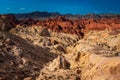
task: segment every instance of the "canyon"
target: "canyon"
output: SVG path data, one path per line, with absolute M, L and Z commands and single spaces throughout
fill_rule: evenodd
M 64 15 L 61 15 L 50 18 L 49 17 L 43 20 L 38 20 L 30 18 L 22 19 L 16 19 L 14 16 L 10 15 L 0 15 L 0 80 L 120 80 L 120 16 L 102 16 L 98 17 L 94 16 L 81 17 L 74 19 L 69 18 Z

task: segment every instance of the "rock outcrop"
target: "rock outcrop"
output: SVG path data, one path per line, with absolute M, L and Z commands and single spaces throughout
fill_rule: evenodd
M 77 42 L 75 45 L 71 46 L 68 47 L 67 50 L 68 55 L 66 55 L 67 58 L 70 63 L 71 67 L 69 68 L 74 69 L 76 69 L 78 67 L 80 68 L 81 74 L 81 80 L 108 80 L 119 80 L 120 78 L 120 73 L 118 69 L 120 66 L 119 67 L 120 61 L 119 63 L 120 55 L 120 51 L 117 49 L 120 48 L 119 43 L 120 42 L 116 42 L 119 41 L 120 41 L 119 38 L 120 33 L 115 34 L 117 35 L 112 35 L 109 33 L 118 32 L 116 31 L 98 31 L 100 32 L 92 31 L 90 33 L 85 36 L 85 38 Z M 112 42 L 115 44 L 110 46 L 110 43 Z M 113 48 L 113 46 L 116 46 L 116 49 Z M 111 41 L 114 40 L 116 40 L 115 41 Z
M 81 41 L 74 47 L 75 51 L 72 51 L 76 53 L 72 53 L 72 55 L 68 58 L 71 58 L 71 60 L 69 60 L 71 65 L 71 69 L 75 69 L 75 68 L 79 67 L 81 71 L 81 80 L 102 80 L 100 79 L 105 80 L 119 80 L 120 78 L 119 76 L 120 74 L 119 70 L 116 68 L 120 67 L 119 64 L 120 64 L 119 60 L 120 52 L 110 51 L 102 48 L 98 46 L 91 45 L 87 45 L 89 44 L 83 41 Z M 114 72 L 115 69 L 115 74 Z
M 10 33 L 0 32 L 0 79 L 5 80 L 22 80 L 27 77 L 31 77 L 32 80 L 34 80 L 35 79 L 38 74 L 39 76 L 39 71 L 44 67 L 42 66 L 57 57 L 57 55 L 51 53 L 46 49 L 44 49 L 40 47 L 32 45 L 32 44 L 25 40 L 17 36 Z
M 65 49 L 67 46 L 72 44 L 79 40 L 79 37 L 77 35 L 73 35 L 69 34 L 61 33 L 52 32 L 46 28 L 44 28 L 40 26 L 34 26 L 24 27 L 24 28 L 21 26 L 17 26 L 17 27 L 9 31 L 11 32 L 11 33 L 21 37 L 22 38 L 28 41 L 34 45 L 36 45 L 42 47 L 47 48 L 52 52 L 56 54 L 60 54 L 63 53 L 63 54 L 65 53 Z
M 0 22 L 1 20 L 0 27 L 0 79 L 3 80 L 120 80 L 120 43 L 119 45 L 120 39 L 120 18 L 118 17 L 103 17 L 95 16 L 98 18 L 81 18 L 76 20 L 72 20 L 68 19 L 63 16 L 53 18 L 45 20 L 39 20 L 37 21 L 32 19 L 20 20 L 18 23 L 17 20 L 12 17 L 3 15 L 1 15 Z
M 102 17 L 104 18 L 92 19 L 85 19 L 81 20 L 84 26 L 85 26 L 85 30 L 83 31 L 88 32 L 91 30 L 95 30 L 99 31 L 107 29 L 108 30 L 113 30 L 120 29 L 120 18 L 119 17 L 117 18 L 106 18 Z
M 45 30 L 42 29 L 45 29 L 40 26 L 32 26 L 23 28 L 22 26 L 17 26 L 17 27 L 11 30 L 10 29 L 10 33 L 14 34 L 26 40 L 34 45 L 41 47 L 46 50 L 47 50 L 52 53 L 58 55 L 58 57 L 52 61 L 48 62 L 42 69 L 41 71 L 40 69 L 40 74 L 38 78 L 37 78 L 38 80 L 45 79 L 60 79 L 58 78 L 63 79 L 74 79 L 78 78 L 79 80 L 80 76 L 78 75 L 77 77 L 76 71 L 72 70 L 69 69 L 70 65 L 69 63 L 64 56 L 61 56 L 67 53 L 66 52 L 66 47 L 73 44 L 79 40 L 79 37 L 75 35 L 66 34 L 62 33 L 58 33 L 52 32 L 46 28 L 46 30 Z M 43 30 L 42 32 L 45 33 L 46 33 L 47 30 L 47 34 L 51 35 L 49 36 L 44 35 L 44 36 L 39 33 L 41 33 L 41 30 Z M 65 76 L 62 76 L 64 75 L 65 73 Z M 60 75 L 61 73 L 62 75 Z M 52 78 L 49 78 L 50 77 Z
M 82 31 L 82 28 L 83 30 L 84 26 L 82 26 L 78 23 L 74 21 L 68 19 L 62 16 L 58 17 L 52 19 L 48 19 L 45 21 L 40 21 L 36 24 L 39 25 L 40 25 L 49 29 L 50 29 L 55 32 L 59 32 L 72 34 L 76 34 L 80 36 L 82 38 L 84 35 Z
M 18 22 L 14 16 L 4 15 L 0 15 L 0 31 L 9 31 L 11 29 L 16 27 L 14 26 L 16 26 Z
M 23 19 L 19 20 L 18 26 L 19 25 L 25 27 L 32 26 L 30 25 L 34 25 L 38 22 L 37 21 L 32 19 L 33 18 L 29 18 L 27 19 Z
M 106 47 L 102 46 L 99 44 L 97 44 L 97 41 L 101 41 L 101 37 L 104 36 L 103 38 L 110 38 L 106 40 L 106 43 L 109 43 L 109 40 L 114 39 L 116 40 L 114 45 L 115 46 L 119 47 L 117 43 L 119 43 L 116 41 L 120 41 L 119 38 L 120 33 L 118 33 L 115 35 L 110 35 L 115 32 L 117 31 L 98 31 L 100 32 L 93 31 L 93 32 L 86 34 L 85 38 L 66 48 L 66 54 L 62 54 L 62 57 L 59 57 L 54 60 L 54 61 L 46 65 L 40 72 L 40 74 L 37 80 L 42 80 L 40 79 L 46 80 L 46 79 L 50 80 L 52 79 L 57 80 L 61 79 L 62 80 L 96 80 L 119 80 L 120 78 L 119 76 L 120 74 L 119 70 L 120 66 L 119 67 L 120 61 L 119 63 L 120 55 L 120 51 L 116 49 L 115 48 L 113 51 L 112 46 Z M 94 40 L 93 42 L 91 41 Z M 106 34 L 108 35 L 105 35 Z M 95 37 L 92 37 L 93 36 Z M 99 38 L 96 38 L 97 37 Z M 93 38 L 95 39 L 92 39 Z M 62 75 L 63 74 L 65 75 Z
M 107 29 L 108 30 L 113 30 L 120 29 L 120 18 L 119 16 L 107 17 L 103 16 L 95 18 L 94 17 L 88 18 L 84 17 L 82 18 L 72 19 L 74 20 L 70 19 L 69 19 L 64 16 L 57 16 L 59 17 L 50 18 L 43 20 L 35 20 L 31 18 L 20 20 L 19 21 L 18 25 L 26 27 L 34 25 L 39 26 L 41 26 L 51 30 L 51 31 L 56 32 L 71 34 L 75 34 L 77 35 L 81 38 L 83 38 L 85 33 L 90 31 L 91 30 L 95 30 L 99 31 Z
M 118 17 L 114 17 L 110 18 L 112 17 L 108 17 L 92 18 L 81 18 L 74 20 L 67 19 L 66 17 L 62 16 L 54 18 L 52 18 L 50 20 L 50 18 L 44 21 L 38 21 L 37 24 L 38 25 L 45 27 L 52 30 L 52 31 L 57 32 L 62 32 L 72 34 L 76 34 L 82 38 L 84 37 L 84 33 L 89 32 L 91 30 L 95 30 L 99 31 L 107 29 L 108 30 L 113 30 L 120 29 L 120 18 Z

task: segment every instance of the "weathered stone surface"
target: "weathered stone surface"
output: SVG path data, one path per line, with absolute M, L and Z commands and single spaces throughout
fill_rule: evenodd
M 119 17 L 106 18 L 104 17 L 98 18 L 92 19 L 94 18 L 82 18 L 75 20 L 71 20 L 66 18 L 62 16 L 58 17 L 57 17 L 50 19 L 49 19 L 42 21 L 36 21 L 32 19 L 28 19 L 19 21 L 19 22 L 16 27 L 15 27 L 14 23 L 13 23 L 9 21 L 6 23 L 10 23 L 14 28 L 2 27 L 5 28 L 1 31 L 10 31 L 8 32 L 0 32 L 0 79 L 6 80 L 36 80 L 34 79 L 41 80 L 102 80 L 119 80 L 120 78 L 120 64 L 119 60 L 120 54 L 120 32 L 119 27 L 120 29 L 120 24 Z M 3 18 L 6 21 L 6 16 L 2 16 L 1 21 L 3 25 Z M 14 22 L 15 22 L 12 17 L 7 17 L 8 18 Z
M 45 21 L 40 21 L 36 24 L 44 27 L 45 27 L 52 30 L 52 31 L 57 32 L 67 33 L 72 34 L 76 34 L 82 37 L 84 36 L 83 32 L 80 30 L 84 28 L 84 27 L 80 25 L 80 24 L 75 21 L 70 20 L 62 16 L 59 17 L 57 17 L 52 19 L 48 19 Z
M 50 34 L 48 30 L 49 29 L 43 28 L 39 34 L 41 35 L 39 36 L 43 36 L 50 37 Z
M 94 31 L 90 33 L 85 37 L 86 38 L 79 41 L 73 46 L 68 47 L 67 49 L 67 53 L 70 53 L 66 55 L 67 58 L 70 63 L 71 66 L 69 67 L 72 69 L 77 69 L 75 68 L 79 67 L 81 71 L 81 80 L 108 80 L 106 79 L 111 80 L 118 80 L 120 79 L 119 75 L 120 77 L 119 67 L 120 61 L 119 63 L 120 55 L 120 51 L 119 51 L 116 49 L 112 50 L 114 49 L 108 49 L 113 46 L 110 46 L 106 48 L 102 46 L 101 47 L 102 43 L 103 42 L 104 43 L 106 43 L 106 45 L 110 43 L 108 42 L 115 38 L 115 39 L 118 38 L 120 37 L 117 35 L 110 35 L 107 33 L 110 33 L 106 31 L 102 31 L 98 32 Z M 106 41 L 101 41 L 101 38 L 105 38 L 105 40 Z M 99 41 L 101 42 L 100 44 L 98 44 L 96 43 Z M 108 34 L 106 35 L 102 35 L 104 34 Z M 117 41 L 116 42 L 114 45 L 118 42 Z M 120 39 L 117 39 L 118 41 Z
M 39 70 L 42 69 L 43 65 L 54 59 L 56 57 L 58 57 L 54 54 L 51 54 L 49 51 L 37 46 L 35 46 L 21 38 L 17 36 L 10 33 L 8 33 L 0 32 L 0 42 L 2 43 L 0 47 L 0 76 L 2 80 L 23 80 L 25 78 L 26 78 L 25 80 L 29 80 L 28 79 L 27 77 L 31 76 L 31 80 L 36 79 L 34 78 L 39 74 Z
M 62 47 L 73 44 L 74 42 L 78 41 L 79 37 L 76 35 L 67 34 L 63 33 L 59 33 L 53 32 L 49 30 L 46 28 L 44 28 L 40 26 L 34 26 L 24 27 L 24 28 L 21 26 L 17 26 L 17 27 L 9 31 L 12 33 L 19 36 L 24 39 L 25 39 L 30 42 L 34 44 L 35 45 L 43 47 L 44 46 L 54 47 L 55 48 L 56 46 L 56 49 L 61 50 L 64 52 L 65 52 L 64 49 L 60 48 L 60 46 L 57 47 L 57 46 L 54 45 L 59 45 L 59 44 L 64 46 Z
M 98 18 L 80 18 L 76 20 L 72 20 L 68 19 L 63 16 L 59 16 L 61 17 L 51 18 L 53 19 L 48 19 L 45 21 L 38 21 L 37 24 L 38 25 L 51 29 L 53 31 L 58 32 L 62 32 L 72 34 L 76 34 L 82 37 L 84 36 L 84 33 L 89 32 L 91 30 L 96 30 L 98 31 L 107 29 L 108 30 L 113 30 L 120 29 L 120 18 L 118 17 L 108 18 L 104 17 Z
M 6 15 L 0 15 L 0 31 L 8 31 L 16 26 L 18 22 L 14 16 Z

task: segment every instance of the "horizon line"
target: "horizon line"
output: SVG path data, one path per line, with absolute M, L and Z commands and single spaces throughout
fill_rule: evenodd
M 63 13 L 55 11 L 29 11 L 27 12 L 22 12 L 14 13 L 16 12 L 4 13 L 0 13 L 1 14 L 5 15 L 10 14 L 25 14 L 32 13 L 39 12 L 43 13 L 41 12 L 53 13 L 57 13 L 63 15 L 68 15 L 66 14 L 75 15 L 90 15 L 91 14 L 96 15 L 100 15 L 109 14 L 120 15 L 120 13 L 116 13 L 112 12 L 104 13 L 105 12 L 101 13 L 96 13 L 92 12 L 88 13 Z

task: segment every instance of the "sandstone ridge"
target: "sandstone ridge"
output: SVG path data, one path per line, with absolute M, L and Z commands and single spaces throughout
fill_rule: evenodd
M 120 18 L 118 17 L 111 17 L 89 18 L 81 18 L 74 20 L 69 19 L 64 16 L 57 17 L 51 18 L 44 20 L 36 20 L 30 19 L 18 20 L 17 21 L 15 17 L 6 15 L 0 15 L 0 80 L 120 80 L 120 46 L 120 22 Z

